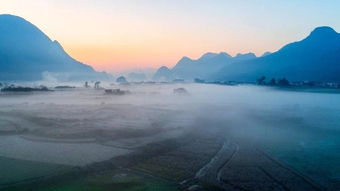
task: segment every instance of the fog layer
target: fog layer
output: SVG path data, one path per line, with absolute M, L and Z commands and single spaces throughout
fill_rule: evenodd
M 108 84 L 103 86 L 107 88 L 118 88 L 132 92 L 121 96 L 106 94 L 103 89 L 98 90 L 81 88 L 49 92 L 29 93 L 0 93 L 0 132 L 2 136 L 0 142 L 0 156 L 21 159 L 67 165 L 80 166 L 104 160 L 131 152 L 138 147 L 160 140 L 179 136 L 188 131 L 203 131 L 214 128 L 222 131 L 226 140 L 241 142 L 245 144 L 251 144 L 275 157 L 284 163 L 296 169 L 324 185 L 339 184 L 340 178 L 340 156 L 338 152 L 340 148 L 340 103 L 339 94 L 298 92 L 288 91 L 252 86 L 226 86 L 195 84 L 182 84 L 116 85 L 112 87 Z M 188 94 L 174 94 L 173 89 L 181 87 L 187 89 Z

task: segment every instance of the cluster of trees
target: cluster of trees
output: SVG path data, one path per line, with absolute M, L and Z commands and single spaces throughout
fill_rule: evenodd
M 196 83 L 205 83 L 205 80 L 199 78 L 195 78 L 194 81 Z
M 128 82 L 124 76 L 121 76 L 117 78 L 116 81 L 118 83 L 127 83 Z
M 5 87 L 0 90 L 3 92 L 25 92 L 42 91 L 52 91 L 50 90 L 45 86 L 33 87 L 24 87 L 12 85 Z
M 258 85 L 262 85 L 277 86 L 290 86 L 290 82 L 285 78 L 278 79 L 272 78 L 270 81 L 266 82 L 266 78 L 265 76 L 261 76 L 261 77 L 256 80 L 258 81 L 256 81 Z

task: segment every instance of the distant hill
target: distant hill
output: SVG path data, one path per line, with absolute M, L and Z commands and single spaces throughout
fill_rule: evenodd
M 53 41 L 34 25 L 22 18 L 11 15 L 0 15 L 0 81 L 26 81 L 41 80 L 45 77 L 52 78 L 56 78 L 62 80 L 84 80 L 107 79 L 111 77 L 105 73 L 96 72 L 93 68 L 77 61 L 67 54 L 62 47 L 57 41 Z
M 167 67 L 165 66 L 160 67 L 158 70 L 157 70 L 153 76 L 153 78 L 152 79 L 156 81 L 164 81 L 168 80 L 172 78 L 171 70 Z
M 196 78 L 200 78 L 204 79 L 207 78 L 224 67 L 230 64 L 241 61 L 246 60 L 253 59 L 257 58 L 255 54 L 251 53 L 243 54 L 237 54 L 234 58 L 228 54 L 223 52 L 219 53 L 212 53 L 210 52 L 203 55 L 198 59 L 196 60 L 187 57 L 183 57 L 172 69 L 170 69 L 164 66 L 157 71 L 154 76 L 154 80 L 162 79 L 165 80 L 179 79 L 192 80 Z
M 230 81 L 230 80 L 254 82 L 258 78 L 265 75 L 267 79 L 274 78 L 282 78 L 284 77 L 291 81 L 299 81 L 340 82 L 340 34 L 329 27 L 318 27 L 310 33 L 308 37 L 300 41 L 288 44 L 276 52 L 254 59 L 234 63 L 226 66 L 222 69 L 209 77 L 209 79 Z
M 127 77 L 129 81 L 134 82 L 138 82 L 147 80 L 147 76 L 143 73 L 139 72 L 133 72 L 129 73 Z

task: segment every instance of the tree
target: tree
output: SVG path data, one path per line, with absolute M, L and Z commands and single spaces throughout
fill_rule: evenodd
M 263 76 L 258 79 L 257 80 L 257 84 L 260 85 L 265 85 L 266 84 L 265 79 L 266 81 L 266 77 L 264 76 Z
M 272 86 L 275 86 L 276 84 L 276 79 L 274 78 L 272 78 L 268 84 Z
M 117 78 L 116 81 L 118 83 L 127 83 L 127 81 L 125 77 L 123 76 L 121 76 Z
M 285 78 L 283 78 L 279 80 L 278 85 L 281 86 L 289 86 L 290 85 L 289 81 Z
M 194 81 L 196 83 L 205 83 L 205 80 L 197 78 L 195 78 Z

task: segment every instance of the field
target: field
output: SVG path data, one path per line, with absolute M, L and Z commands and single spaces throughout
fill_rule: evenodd
M 109 172 L 105 172 L 98 174 L 84 177 L 80 177 L 70 180 L 60 179 L 56 179 L 55 182 L 49 182 L 38 186 L 35 184 L 27 184 L 24 186 L 20 186 L 8 188 L 6 189 L 9 191 L 35 190 L 40 191 L 117 191 L 115 190 L 124 191 L 174 191 L 178 190 L 178 186 L 176 184 L 159 179 L 145 176 L 135 173 L 128 171 L 118 170 Z
M 0 165 L 1 163 L 0 170 L 0 188 L 14 183 L 29 181 L 58 174 L 62 174 L 71 171 L 72 167 L 68 166 L 48 163 L 37 162 L 24 160 L 20 160 L 11 158 L 0 157 Z
M 185 190 L 191 188 L 218 190 L 248 189 L 254 183 L 258 184 L 258 190 L 269 190 L 273 187 L 289 190 L 313 190 L 326 189 L 333 190 L 339 188 L 339 144 L 339 119 L 340 109 L 334 101 L 340 104 L 337 94 L 316 93 L 292 91 L 282 91 L 268 88 L 248 86 L 223 86 L 199 84 L 134 84 L 118 86 L 124 90 L 129 90 L 131 94 L 118 96 L 106 94 L 102 88 L 98 90 L 81 88 L 32 93 L 0 93 L 0 175 L 2 188 L 14 190 L 34 190 L 38 188 L 42 190 L 110 190 Z M 173 89 L 183 87 L 189 92 L 184 95 L 173 94 Z

